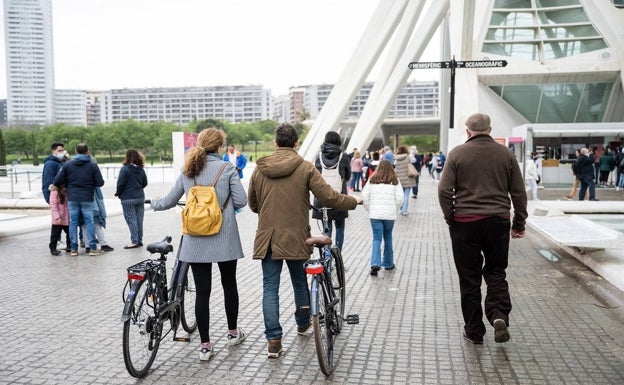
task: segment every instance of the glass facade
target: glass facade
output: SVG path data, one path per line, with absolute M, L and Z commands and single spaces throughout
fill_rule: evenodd
M 520 59 L 536 61 L 541 63 L 597 50 L 608 48 L 607 43 L 592 24 L 579 0 L 495 0 L 489 25 L 483 45 L 483 52 Z M 608 101 L 612 91 L 613 83 L 553 83 L 493 86 L 489 87 L 528 120 L 532 123 L 567 123 L 602 122 Z
M 537 84 L 496 86 L 490 88 L 528 120 L 532 123 L 568 123 L 601 122 L 613 87 L 613 83 L 566 83 L 562 84 Z
M 494 6 L 490 23 L 483 46 L 483 52 L 493 54 L 543 62 L 606 48 L 607 44 L 591 23 L 588 18 L 579 0 L 496 0 Z

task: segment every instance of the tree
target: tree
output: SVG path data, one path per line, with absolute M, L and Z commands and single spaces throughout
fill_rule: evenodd
M 6 165 L 6 160 L 7 156 L 6 145 L 3 134 L 3 130 L 1 128 L 0 131 L 0 165 Z
M 33 165 L 38 167 L 39 163 L 39 158 L 37 152 L 37 141 L 34 129 L 33 131 L 31 131 L 29 136 L 30 138 L 31 151 L 33 155 Z
M 29 143 L 29 139 L 28 134 L 26 130 L 22 128 L 12 128 L 5 131 L 6 147 L 7 153 L 13 153 L 20 157 L 20 155 L 24 155 L 25 159 L 29 159 L 30 150 L 32 146 Z
M 198 133 L 202 131 L 202 130 L 206 128 L 213 127 L 220 129 L 224 129 L 224 123 L 221 121 L 217 119 L 210 118 L 199 122 L 197 124 L 194 128 L 194 131 Z

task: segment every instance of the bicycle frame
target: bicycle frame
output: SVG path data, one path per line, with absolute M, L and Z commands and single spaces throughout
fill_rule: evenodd
M 167 284 L 166 263 L 168 253 L 174 249 L 169 245 L 163 249 L 156 250 L 160 255 L 159 259 L 148 259 L 138 263 L 128 268 L 128 279 L 125 286 L 130 288 L 126 297 L 121 319 L 122 322 L 128 321 L 132 315 L 132 309 L 133 299 L 137 292 L 136 288 L 140 285 L 140 281 L 161 282 L 156 284 L 156 289 L 162 289 L 162 292 L 157 295 L 161 299 L 167 299 L 165 303 L 158 304 L 155 310 L 157 322 L 165 322 L 168 318 L 171 322 L 171 329 L 174 330 L 174 340 L 185 341 L 191 341 L 187 338 L 179 338 L 175 337 L 180 321 L 179 312 L 181 301 L 181 295 L 183 288 L 183 278 L 187 273 L 190 265 L 179 260 L 179 246 L 169 284 Z M 170 242 L 171 238 L 168 237 L 164 240 Z

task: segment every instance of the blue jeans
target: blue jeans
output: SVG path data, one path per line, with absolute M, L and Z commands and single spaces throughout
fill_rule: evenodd
M 144 211 L 144 199 L 140 198 L 138 199 L 132 199 L 122 200 L 121 203 L 125 220 L 129 228 L 132 244 L 137 244 L 142 243 Z
M 409 201 L 410 195 L 410 190 L 411 188 L 407 187 L 409 188 L 403 188 L 403 191 L 404 195 L 402 204 L 400 209 L 401 213 L 403 213 L 407 214 L 408 210 Z
M 335 244 L 341 251 L 343 244 L 344 240 L 345 220 L 346 219 L 338 219 L 334 220 L 329 220 L 328 223 L 329 236 L 331 237 L 332 233 L 332 223 L 335 222 L 336 232 L 335 240 Z
M 355 190 L 359 190 L 360 179 L 362 175 L 362 172 L 352 172 L 351 176 L 350 187 Z
M 92 251 L 97 249 L 97 241 L 95 237 L 95 230 L 94 226 L 93 215 L 95 208 L 95 202 L 93 201 L 86 202 L 76 201 L 68 201 L 69 217 L 70 217 L 69 232 L 71 242 L 70 247 L 73 251 L 78 250 L 78 238 L 77 231 L 79 224 L 81 214 L 87 231 L 86 238 Z
M 283 260 L 273 260 L 270 248 L 262 262 L 263 278 L 263 310 L 266 340 L 281 339 L 283 334 L 281 325 L 279 321 L 279 286 Z M 299 260 L 287 260 L 286 263 L 288 267 L 294 292 L 295 310 L 295 319 L 298 326 L 306 326 L 310 321 L 310 304 L 309 291 L 306 274 L 303 265 L 305 261 Z
M 392 241 L 392 233 L 394 224 L 394 220 L 386 220 L 370 219 L 373 236 L 371 262 L 371 266 L 381 266 L 385 268 L 390 268 L 394 265 Z M 383 239 L 384 246 L 383 257 L 383 262 L 381 256 L 381 249 L 382 237 Z

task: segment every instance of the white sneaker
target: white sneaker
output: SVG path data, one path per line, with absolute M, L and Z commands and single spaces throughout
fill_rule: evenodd
M 202 361 L 208 361 L 214 354 L 214 353 L 211 346 L 209 349 L 208 347 L 204 347 L 202 346 L 200 351 L 199 352 L 199 360 Z
M 241 328 L 237 328 L 237 334 L 238 335 L 234 336 L 228 333 L 227 335 L 228 343 L 229 346 L 233 346 L 237 345 L 241 343 L 245 340 L 247 336 L 245 331 Z

